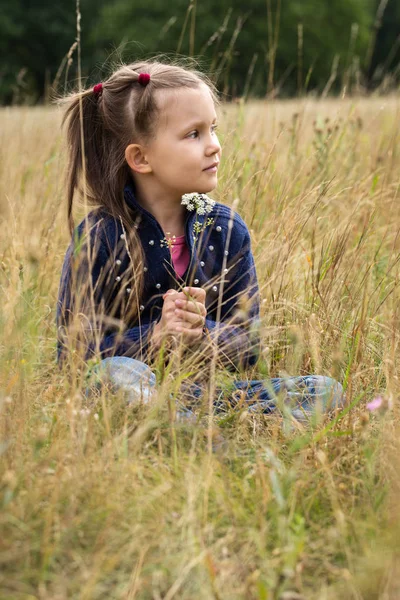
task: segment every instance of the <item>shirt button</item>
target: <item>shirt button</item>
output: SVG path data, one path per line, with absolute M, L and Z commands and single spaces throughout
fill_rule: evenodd
M 194 279 L 194 283 L 196 286 L 199 282 L 199 279 Z
M 203 267 L 205 266 L 205 262 L 204 261 L 200 261 L 200 266 Z
M 153 246 L 154 244 L 154 240 L 150 240 L 149 243 L 149 245 Z
M 146 268 L 145 266 L 143 270 L 145 271 L 143 272 L 145 272 L 149 271 L 148 270 L 147 266 Z
M 213 286 L 212 289 L 212 291 L 217 292 L 218 290 L 217 286 Z
M 125 239 L 125 235 L 123 232 L 120 236 L 120 239 Z
M 226 256 L 230 255 L 229 254 L 229 253 L 226 249 L 224 252 L 225 257 Z
M 140 305 L 139 310 L 142 311 L 144 310 L 144 306 L 142 305 Z
M 213 251 L 214 250 L 214 246 L 212 245 L 211 245 L 208 247 L 210 251 Z
M 129 293 L 127 294 L 131 293 L 131 288 L 126 288 L 126 293 Z
M 160 289 L 161 288 L 161 284 L 159 283 L 157 283 L 156 286 L 157 289 Z
M 117 276 L 115 280 L 118 282 L 122 279 L 121 278 L 120 276 Z
M 116 264 L 119 265 L 121 265 L 122 261 L 118 259 L 117 261 L 116 259 Z
M 222 230 L 221 226 L 217 226 L 216 229 L 217 232 L 221 232 Z

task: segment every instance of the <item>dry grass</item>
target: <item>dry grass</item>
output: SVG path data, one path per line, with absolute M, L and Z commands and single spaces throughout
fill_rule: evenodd
M 317 372 L 334 376 L 345 384 L 350 410 L 310 429 L 282 427 L 281 419 L 235 412 L 215 422 L 229 444 L 225 451 L 207 453 L 207 427 L 173 423 L 162 399 L 168 396 L 168 381 L 158 404 L 150 409 L 126 407 L 121 398 L 104 395 L 98 406 L 87 408 L 80 385 L 56 370 L 55 357 L 55 303 L 63 255 L 69 240 L 65 219 L 64 160 L 59 129 L 60 114 L 45 108 L 1 110 L 0 117 L 1 304 L 0 309 L 0 597 L 18 599 L 110 598 L 171 599 L 394 599 L 400 597 L 399 512 L 399 278 L 399 97 L 330 101 L 309 100 L 224 106 L 221 121 L 224 161 L 220 187 L 214 197 L 228 204 L 239 197 L 239 210 L 251 229 L 263 301 L 263 358 L 254 377 Z M 383 395 L 388 409 L 369 417 L 364 404 L 378 394 Z

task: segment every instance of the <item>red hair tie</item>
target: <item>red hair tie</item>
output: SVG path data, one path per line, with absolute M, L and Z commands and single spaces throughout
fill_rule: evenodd
M 93 92 L 95 96 L 97 96 L 101 94 L 103 90 L 103 84 L 101 83 L 97 83 L 93 88 Z
M 146 73 L 140 73 L 138 77 L 138 82 L 144 87 L 146 87 L 148 84 L 150 80 L 150 74 Z

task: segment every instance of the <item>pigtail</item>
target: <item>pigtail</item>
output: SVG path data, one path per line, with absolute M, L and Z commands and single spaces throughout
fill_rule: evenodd
M 86 91 L 81 94 L 75 94 L 64 100 L 68 105 L 62 122 L 67 131 L 67 140 L 69 159 L 67 174 L 67 215 L 71 236 L 74 232 L 73 208 L 76 193 L 89 205 L 100 206 L 122 224 L 126 235 L 123 242 L 119 240 L 118 247 L 113 249 L 111 257 L 122 250 L 121 244 L 125 245 L 125 252 L 130 256 L 129 266 L 125 275 L 135 293 L 125 308 L 125 319 L 131 319 L 138 314 L 138 306 L 143 287 L 143 251 L 136 228 L 137 216 L 132 213 L 124 200 L 123 190 L 129 178 L 129 171 L 125 159 L 124 150 L 130 139 L 119 139 L 108 125 L 112 119 L 107 103 L 107 95 L 111 95 L 103 83 L 100 93 L 95 89 Z M 118 298 L 113 312 L 117 311 L 119 305 L 123 298 Z M 124 87 L 129 91 L 129 81 Z M 87 248 L 86 251 L 92 252 L 95 250 Z M 114 98 L 109 98 L 109 102 L 114 102 Z M 106 269 L 111 270 L 111 263 Z
M 67 99 L 69 105 L 63 119 L 63 125 L 67 125 L 67 139 L 69 158 L 67 177 L 67 216 L 71 235 L 74 229 L 73 216 L 73 204 L 75 192 L 79 190 L 86 196 L 89 203 L 94 200 L 92 191 L 88 181 L 99 175 L 99 144 L 101 145 L 101 138 L 97 104 L 98 100 L 92 89 L 79 94 L 75 94 Z

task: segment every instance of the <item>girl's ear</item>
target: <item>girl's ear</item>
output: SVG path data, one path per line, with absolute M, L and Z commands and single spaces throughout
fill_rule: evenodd
M 152 171 L 151 167 L 146 158 L 143 146 L 136 144 L 131 144 L 127 146 L 125 152 L 125 156 L 127 163 L 131 169 L 135 172 L 143 174 L 145 173 L 149 173 Z

